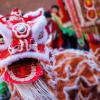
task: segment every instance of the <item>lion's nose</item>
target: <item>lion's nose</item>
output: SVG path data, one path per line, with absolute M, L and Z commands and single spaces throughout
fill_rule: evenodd
M 26 31 L 26 26 L 24 25 L 21 25 L 17 26 L 17 31 L 21 34 L 25 33 Z
M 15 37 L 20 39 L 25 38 L 23 39 L 27 38 L 29 38 L 27 37 L 31 34 L 30 30 L 30 26 L 28 24 L 22 23 L 18 23 L 16 24 L 12 27 L 13 35 L 14 33 Z

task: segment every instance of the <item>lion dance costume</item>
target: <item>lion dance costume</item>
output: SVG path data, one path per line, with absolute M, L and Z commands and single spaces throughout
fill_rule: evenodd
M 7 16 L 3 16 L 1 19 L 0 26 L 0 35 L 1 39 L 0 46 L 0 65 L 1 69 L 5 67 L 5 70 L 2 76 L 7 83 L 10 88 L 11 94 L 11 100 L 70 100 L 76 100 L 74 99 L 81 100 L 93 100 L 97 98 L 98 99 L 99 98 L 100 88 L 100 67 L 94 55 L 91 54 L 91 53 L 78 50 L 67 50 L 61 51 L 49 49 L 45 44 L 48 38 L 47 32 L 45 28 L 46 22 L 46 20 L 43 14 L 43 9 L 40 9 L 35 12 L 31 12 L 27 13 L 23 16 L 20 15 L 20 13 L 11 13 L 11 14 Z

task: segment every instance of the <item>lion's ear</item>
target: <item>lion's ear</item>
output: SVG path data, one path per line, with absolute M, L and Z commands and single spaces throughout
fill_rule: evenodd
M 32 31 L 32 36 L 35 40 L 36 42 L 40 43 L 44 43 L 47 39 L 48 35 L 46 29 L 45 31 L 46 22 L 47 24 L 46 19 L 42 14 L 41 16 L 35 19 L 34 22 L 34 23 L 31 29 Z
M 39 8 L 38 11 L 41 12 L 42 15 L 44 15 L 44 9 L 43 8 Z

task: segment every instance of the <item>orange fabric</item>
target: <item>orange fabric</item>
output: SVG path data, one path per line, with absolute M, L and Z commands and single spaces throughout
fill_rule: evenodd
M 97 89 L 97 85 L 92 85 L 96 83 L 96 80 L 94 76 L 99 77 L 100 73 L 100 71 L 94 72 L 95 69 L 92 69 L 92 68 L 91 64 L 87 63 L 93 60 L 95 63 L 94 59 L 96 59 L 87 55 L 91 55 L 87 52 L 85 52 L 81 54 L 81 51 L 76 52 L 76 50 L 71 51 L 69 50 L 65 51 L 67 52 L 63 52 L 58 54 L 54 56 L 55 60 L 52 61 L 54 61 L 52 65 L 53 65 L 53 67 L 51 66 L 49 67 L 53 69 L 44 74 L 44 78 L 47 84 L 50 88 L 57 98 L 57 100 L 75 100 L 76 96 L 77 98 L 78 96 L 79 100 L 83 100 L 82 98 L 88 97 L 89 95 L 89 99 L 87 100 L 94 100 L 94 93 L 97 99 L 98 98 L 99 98 L 97 94 L 98 91 L 95 89 Z M 94 66 L 97 68 L 100 66 Z M 66 97 L 66 93 L 68 96 L 68 98 Z M 84 78 L 84 79 L 82 78 L 83 76 Z M 66 92 L 63 91 L 66 90 Z M 77 87 L 79 88 L 74 88 Z M 47 73 L 49 72 L 49 74 Z M 54 81 L 54 85 L 53 83 Z M 99 83 L 98 84 L 99 86 Z M 68 92 L 68 95 L 67 93 Z
M 5 68 L 1 68 L 0 71 L 0 76 L 5 72 Z
M 60 53 L 59 51 L 57 54 L 53 55 L 54 57 L 53 62 L 48 66 L 45 62 L 44 71 L 45 72 L 44 75 L 42 77 L 43 81 L 47 84 L 48 87 L 52 92 L 57 99 L 58 100 L 75 100 L 75 98 L 79 98 L 79 100 L 83 100 L 83 98 L 87 98 L 88 96 L 88 100 L 92 100 L 96 99 L 99 100 L 100 96 L 99 98 L 98 92 L 99 93 L 98 89 L 100 89 L 99 84 L 99 82 L 97 81 L 100 76 L 100 71 L 98 69 L 100 68 L 100 67 L 95 61 L 95 60 L 94 56 L 90 55 L 90 53 L 86 52 L 79 51 L 73 50 L 67 50 L 65 51 Z M 18 91 L 15 91 L 13 95 L 11 100 L 13 100 L 17 97 L 20 100 L 24 100 L 21 98 L 21 94 L 18 93 Z M 92 62 L 90 61 L 94 61 L 92 63 L 97 65 L 95 67 L 94 69 L 90 63 Z M 66 95 L 67 93 L 68 97 Z M 30 88 L 29 90 L 31 91 Z M 97 70 L 95 70 L 96 68 Z M 33 82 L 32 84 L 34 84 Z

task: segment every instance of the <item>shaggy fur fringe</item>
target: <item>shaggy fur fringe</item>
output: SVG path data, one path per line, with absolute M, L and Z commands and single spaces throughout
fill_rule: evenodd
M 50 91 L 46 85 L 42 80 L 43 79 L 38 79 L 36 82 L 28 84 L 20 85 L 15 85 L 15 87 L 18 91 L 24 100 L 56 100 L 55 96 L 53 95 L 51 91 Z

